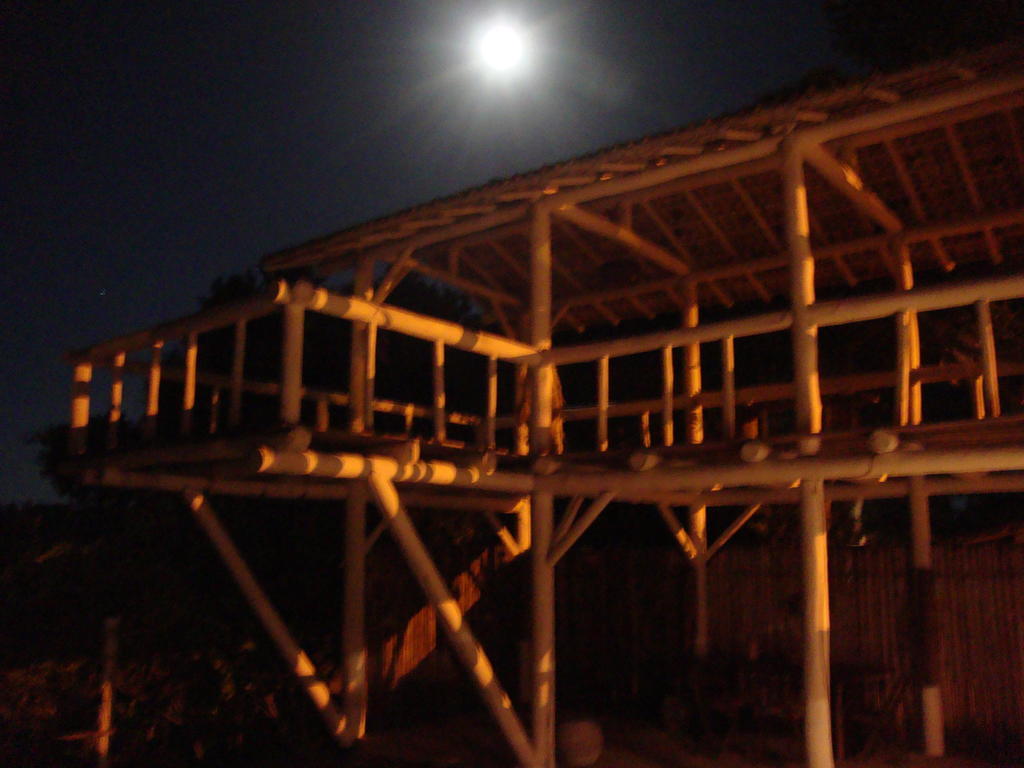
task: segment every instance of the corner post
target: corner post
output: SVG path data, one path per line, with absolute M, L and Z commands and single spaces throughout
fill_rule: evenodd
M 917 680 L 920 687 L 923 741 L 925 756 L 940 757 L 944 755 L 944 727 L 939 672 L 937 613 L 935 607 L 929 500 L 922 476 L 914 476 L 909 479 L 911 520 L 913 570 L 913 591 L 916 613 L 914 617 L 917 639 Z
M 827 534 L 824 486 L 821 480 L 801 482 L 801 521 L 804 589 L 805 593 L 804 640 L 805 744 L 808 768 L 833 768 L 829 670 L 830 629 L 827 554 Z M 792 137 L 782 142 L 782 186 L 787 244 L 790 254 L 790 295 L 793 320 L 792 335 L 797 421 L 797 431 L 802 439 L 802 453 L 816 453 L 816 441 L 812 437 L 821 432 L 822 414 L 817 355 L 817 327 L 810 322 L 808 311 L 815 301 L 813 256 L 810 244 L 808 205 L 802 146 Z
M 366 416 L 367 408 L 373 406 L 367 402 L 368 392 L 368 381 L 369 327 L 367 323 L 353 321 L 350 352 L 349 396 L 350 432 L 361 433 L 367 429 Z M 372 258 L 363 257 L 355 269 L 353 292 L 357 297 L 369 300 L 373 297 L 373 279 L 374 263 Z
M 531 584 L 532 632 L 531 636 L 532 730 L 534 747 L 540 768 L 555 768 L 555 667 L 554 566 L 548 560 L 553 528 L 553 494 L 549 492 L 534 492 L 531 502 Z M 530 342 L 541 350 L 551 349 L 551 273 L 552 261 L 550 212 L 540 206 L 533 208 L 530 233 L 531 275 Z M 550 363 L 534 367 L 530 433 L 530 452 L 540 456 L 550 450 L 554 369 Z
M 366 483 L 358 481 L 351 484 L 346 503 L 344 559 L 342 646 L 344 696 L 343 707 L 346 724 L 345 739 L 350 743 L 364 736 L 368 695 L 366 666 L 367 654 L 365 635 L 365 604 L 366 510 L 369 493 Z

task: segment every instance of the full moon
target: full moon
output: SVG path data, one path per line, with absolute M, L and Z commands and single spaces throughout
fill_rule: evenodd
M 521 30 L 511 23 L 505 22 L 498 22 L 484 29 L 479 39 L 478 46 L 478 53 L 483 64 L 492 70 L 506 72 L 514 70 L 522 66 L 525 50 L 525 41 Z

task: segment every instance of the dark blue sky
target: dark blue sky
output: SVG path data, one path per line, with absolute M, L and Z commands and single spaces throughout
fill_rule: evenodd
M 4 112 L 0 138 L 0 289 L 0 413 L 0 501 L 53 498 L 36 471 L 29 433 L 66 419 L 69 373 L 59 356 L 67 349 L 191 311 L 214 277 L 251 266 L 267 252 L 478 183 L 739 107 L 816 67 L 840 63 L 830 49 L 820 0 L 743 0 L 523 2 L 493 3 L 423 0 L 231 2 L 9 2 L 0 20 Z M 499 9 L 532 29 L 537 57 L 529 75 L 509 84 L 489 82 L 467 64 L 473 30 Z

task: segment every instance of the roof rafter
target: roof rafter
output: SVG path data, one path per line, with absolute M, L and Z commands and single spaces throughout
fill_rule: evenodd
M 980 213 L 984 209 L 984 204 L 980 195 L 974 175 L 971 170 L 966 153 L 953 124 L 946 124 L 944 131 L 958 169 L 967 191 L 972 205 L 975 211 Z M 984 237 L 991 261 L 995 264 L 1003 262 L 1003 255 L 998 241 L 991 228 L 986 228 L 983 232 Z

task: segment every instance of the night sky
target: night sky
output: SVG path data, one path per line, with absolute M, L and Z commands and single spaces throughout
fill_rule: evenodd
M 689 0 L 674 2 L 597 1 L 505 3 L 365 0 L 250 2 L 6 2 L 0 14 L 3 113 L 0 138 L 0 257 L 3 263 L 0 350 L 0 502 L 54 498 L 37 473 L 30 433 L 66 419 L 70 372 L 60 356 L 66 350 L 192 311 L 215 276 L 251 267 L 268 252 L 467 187 L 746 105 L 762 93 L 794 81 L 812 67 L 843 64 L 830 48 L 820 0 Z M 517 19 L 532 33 L 531 67 L 519 77 L 497 81 L 472 65 L 474 34 L 497 11 Z

